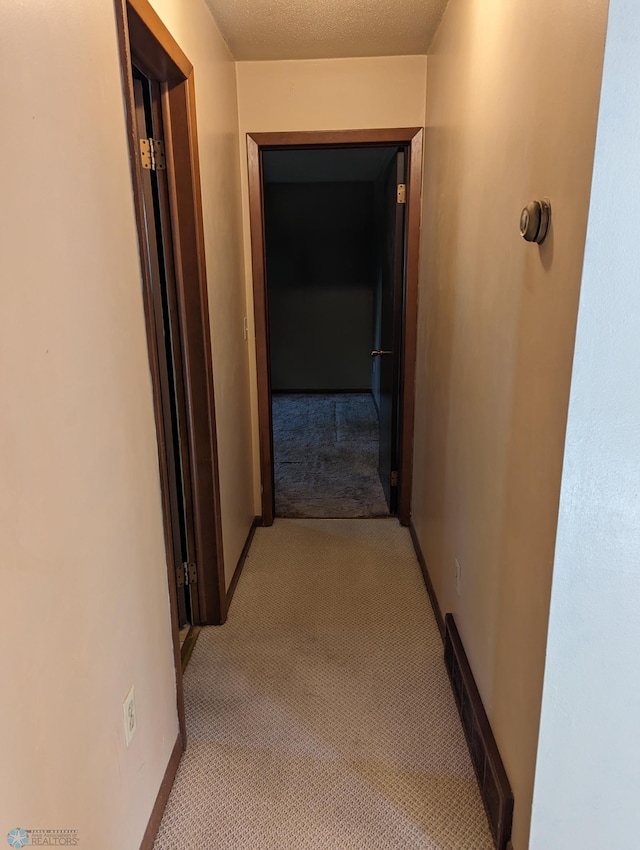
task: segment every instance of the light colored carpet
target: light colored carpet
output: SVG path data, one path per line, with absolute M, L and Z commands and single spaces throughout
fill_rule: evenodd
M 154 849 L 233 850 L 492 850 L 492 843 L 442 658 L 442 645 L 407 531 L 393 519 L 375 520 L 277 520 L 271 529 L 258 529 L 225 626 L 203 629 L 185 676 L 188 743 Z
M 333 517 L 344 518 L 388 516 L 389 511 L 378 473 L 379 451 L 379 429 L 376 411 L 370 394 L 274 394 L 272 401 L 275 495 L 276 515 L 282 517 Z

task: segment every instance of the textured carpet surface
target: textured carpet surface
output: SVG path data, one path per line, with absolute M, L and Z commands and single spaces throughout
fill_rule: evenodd
M 442 659 L 442 645 L 407 532 L 394 520 L 309 520 L 277 520 L 272 528 L 258 529 L 225 625 L 203 629 L 184 677 L 188 743 L 155 845 L 155 850 L 220 848 L 254 850 L 490 850 L 493 846 Z
M 276 516 L 285 517 L 331 517 L 344 518 L 388 516 L 389 511 L 378 473 L 379 443 L 377 417 L 371 394 L 274 394 L 272 403 Z

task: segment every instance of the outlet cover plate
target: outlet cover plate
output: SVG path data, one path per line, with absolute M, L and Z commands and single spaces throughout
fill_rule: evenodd
M 123 717 L 126 746 L 129 748 L 137 727 L 136 709 L 135 702 L 134 686 L 132 686 L 129 691 L 123 703 Z

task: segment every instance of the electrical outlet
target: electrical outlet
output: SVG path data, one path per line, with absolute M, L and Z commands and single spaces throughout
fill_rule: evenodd
M 136 709 L 135 702 L 134 687 L 132 686 L 123 703 L 123 717 L 126 745 L 128 749 L 135 733 L 137 724 L 136 721 Z
M 462 566 L 457 558 L 455 560 L 455 587 L 457 595 L 460 596 L 461 594 Z

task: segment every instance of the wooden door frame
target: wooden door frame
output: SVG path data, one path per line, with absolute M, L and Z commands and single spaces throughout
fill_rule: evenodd
M 146 75 L 161 84 L 162 104 L 176 286 L 180 317 L 190 451 L 190 469 L 193 493 L 199 624 L 221 624 L 226 618 L 226 592 L 224 574 L 213 378 L 195 106 L 194 72 L 191 64 L 147 0 L 115 0 L 116 14 L 136 222 L 140 247 L 142 286 L 156 426 L 175 667 L 176 671 L 178 712 L 183 745 L 186 737 L 175 576 L 172 571 L 174 530 L 171 522 L 166 451 L 167 432 L 164 424 L 158 364 L 160 354 L 153 330 L 153 300 L 150 275 L 145 258 L 146 242 L 141 170 L 136 131 L 132 68 L 133 63 Z
M 159 354 L 157 362 L 161 389 L 159 394 L 163 412 L 162 423 L 166 433 L 166 423 L 172 422 L 173 411 L 170 372 L 174 372 L 175 409 L 178 435 L 188 436 L 188 425 L 184 366 L 180 341 L 180 314 L 175 276 L 175 264 L 172 251 L 171 216 L 166 171 L 157 173 L 158 208 L 154 209 L 152 171 L 143 176 L 144 205 L 147 224 L 144 258 L 150 267 L 154 313 L 154 338 Z M 190 452 L 189 439 L 179 439 L 180 446 L 174 444 L 175 435 L 170 433 L 165 441 L 166 466 L 169 476 L 168 495 L 171 502 L 172 529 L 180 525 L 179 489 L 184 491 L 184 515 L 187 551 L 183 553 L 181 535 L 174 536 L 174 564 L 187 562 L 195 562 L 193 511 L 193 490 L 190 472 Z M 154 129 L 146 127 L 142 137 L 163 138 L 160 84 L 142 75 L 141 90 L 148 87 L 152 113 L 148 117 L 142 104 L 136 106 L 138 138 L 142 127 L 151 118 Z M 194 585 L 185 587 L 182 593 L 189 596 L 192 624 L 200 621 L 197 595 Z M 165 351 L 165 321 L 167 317 L 171 328 L 171 362 L 161 354 Z M 178 590 L 179 627 L 182 623 L 180 615 L 181 590 Z M 176 462 L 179 458 L 181 477 L 178 481 Z M 139 80 L 134 69 L 134 91 Z M 156 249 L 148 249 L 152 241 Z M 161 269 L 164 265 L 164 286 Z M 158 236 L 158 227 L 164 238 Z
M 407 215 L 405 229 L 405 270 L 403 324 L 403 347 L 401 365 L 401 417 L 400 430 L 398 516 L 400 523 L 406 526 L 410 524 L 413 451 L 417 330 L 417 307 L 424 128 L 394 128 L 372 130 L 247 133 L 248 178 L 256 345 L 256 358 L 261 478 L 262 486 L 262 520 L 264 525 L 272 525 L 274 517 L 273 451 L 266 276 L 264 204 L 262 170 L 262 153 L 269 150 L 364 147 L 369 146 L 404 146 L 408 149 L 407 170 Z

